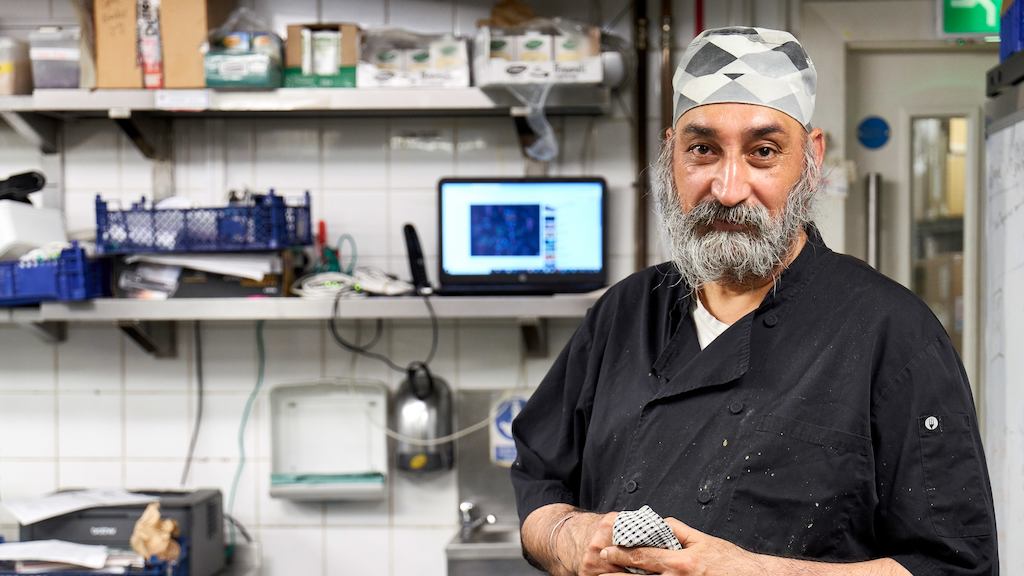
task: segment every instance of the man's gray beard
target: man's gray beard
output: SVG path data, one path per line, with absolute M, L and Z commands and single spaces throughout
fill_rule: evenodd
M 812 220 L 813 201 L 820 186 L 820 168 L 815 164 L 813 146 L 809 140 L 804 149 L 804 167 L 800 178 L 789 192 L 782 212 L 774 218 L 764 206 L 742 203 L 730 208 L 713 199 L 702 201 L 687 212 L 683 211 L 675 186 L 672 167 L 674 139 L 664 143 L 652 176 L 658 207 L 670 247 L 670 256 L 687 285 L 694 289 L 716 282 L 739 287 L 756 285 L 769 280 L 780 270 L 790 252 L 801 229 Z M 711 227 L 716 221 L 746 226 L 746 231 L 718 231 Z

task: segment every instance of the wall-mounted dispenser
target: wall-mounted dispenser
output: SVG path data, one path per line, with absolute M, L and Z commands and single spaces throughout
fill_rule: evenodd
M 414 472 L 426 472 L 452 469 L 454 463 L 453 442 L 436 442 L 453 433 L 452 397 L 448 384 L 441 378 L 431 373 L 427 365 L 418 361 L 409 366 L 406 378 L 400 385 L 391 404 L 392 426 L 398 435 L 396 451 L 396 465 L 399 470 Z

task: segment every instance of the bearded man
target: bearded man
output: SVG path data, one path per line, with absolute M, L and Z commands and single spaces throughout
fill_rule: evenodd
M 810 127 L 817 74 L 797 39 L 785 32 L 755 28 L 726 28 L 703 32 L 687 49 L 674 79 L 675 115 L 654 173 L 662 220 L 671 246 L 672 262 L 636 273 L 609 289 L 593 307 L 513 425 L 519 455 L 511 472 L 519 509 L 524 555 L 536 566 L 555 574 L 653 573 L 687 575 L 996 575 L 998 562 L 991 492 L 969 384 L 959 359 L 940 323 L 915 295 L 857 260 L 828 250 L 811 220 L 812 202 L 820 186 L 825 144 L 821 130 Z

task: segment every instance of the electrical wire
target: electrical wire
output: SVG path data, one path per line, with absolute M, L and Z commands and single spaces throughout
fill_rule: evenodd
M 395 362 L 389 357 L 383 354 L 370 350 L 378 341 L 383 329 L 383 322 L 380 318 L 377 321 L 375 334 L 370 343 L 362 344 L 349 342 L 341 335 L 337 326 L 337 322 L 340 318 L 339 313 L 339 304 L 343 296 L 339 292 L 334 299 L 331 316 L 328 321 L 329 330 L 335 342 L 342 348 L 354 353 L 382 362 L 394 371 L 406 373 L 410 366 L 404 367 Z M 439 341 L 439 322 L 429 295 L 423 295 L 424 302 L 430 316 L 432 332 L 431 345 L 423 364 L 428 366 L 435 359 Z
M 510 398 L 520 396 L 524 390 L 516 388 L 505 391 L 491 406 L 487 418 L 474 423 L 452 433 L 432 439 L 426 439 L 402 434 L 371 418 L 367 420 L 372 426 L 383 431 L 387 437 L 416 446 L 429 447 L 442 445 L 462 438 L 489 426 L 493 421 L 502 402 Z M 388 387 L 381 383 L 376 385 L 386 393 Z
M 357 256 L 357 249 L 355 240 L 353 236 L 347 233 L 340 235 L 336 245 L 338 262 L 340 270 L 345 273 L 351 275 L 356 270 Z M 347 241 L 351 250 L 351 255 L 346 265 L 342 265 L 342 244 Z
M 246 542 L 251 543 L 254 541 L 251 535 L 241 522 L 231 514 L 225 513 L 224 517 L 230 524 L 232 526 L 237 529 L 239 533 L 241 533 Z
M 244 435 L 253 405 L 263 385 L 266 365 L 266 354 L 264 338 L 264 319 L 256 322 L 256 341 L 258 360 L 258 366 L 256 382 L 245 404 L 239 428 L 238 437 L 239 459 L 229 492 L 227 516 L 233 517 L 234 504 L 238 486 L 246 461 Z M 229 545 L 233 551 L 236 541 L 234 523 L 229 536 Z
M 198 320 L 193 323 L 193 337 L 195 356 L 197 391 L 197 408 L 196 415 L 184 467 L 180 481 L 180 486 L 185 486 L 191 469 L 202 420 L 204 401 L 204 384 L 202 350 L 201 324 Z

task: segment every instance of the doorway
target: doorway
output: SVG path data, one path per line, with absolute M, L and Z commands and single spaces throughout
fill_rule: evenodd
M 866 179 L 872 172 L 880 175 L 878 233 L 878 270 L 919 294 L 941 321 L 959 351 L 977 399 L 978 313 L 978 282 L 980 190 L 983 143 L 981 133 L 982 111 L 985 100 L 985 73 L 998 63 L 996 51 L 953 47 L 906 50 L 849 48 L 847 54 L 846 151 L 856 166 L 857 176 L 846 202 L 846 252 L 867 260 L 868 231 Z M 862 120 L 872 116 L 882 118 L 888 126 L 887 132 L 876 127 L 863 144 L 857 133 Z

